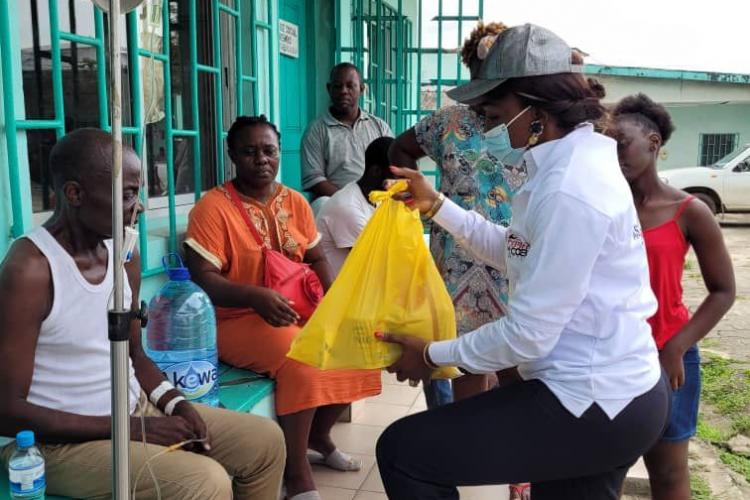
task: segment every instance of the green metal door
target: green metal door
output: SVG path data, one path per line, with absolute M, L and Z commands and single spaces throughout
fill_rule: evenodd
M 295 189 L 301 190 L 300 153 L 300 146 L 303 133 L 308 122 L 307 61 L 305 0 L 281 0 L 280 5 L 279 35 L 280 59 L 280 118 L 282 141 L 281 177 L 284 184 Z

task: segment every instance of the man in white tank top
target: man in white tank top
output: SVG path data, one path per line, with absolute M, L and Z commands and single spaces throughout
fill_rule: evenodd
M 76 497 L 108 497 L 111 493 L 111 443 L 109 344 L 107 332 L 107 308 L 113 285 L 111 241 L 111 171 L 112 143 L 110 135 L 98 129 L 78 129 L 60 140 L 50 154 L 50 169 L 55 189 L 56 209 L 45 224 L 13 244 L 0 268 L 0 381 L 0 435 L 11 436 L 26 428 L 34 431 L 46 457 L 47 493 Z M 192 439 L 203 439 L 151 462 L 163 498 L 198 499 L 277 499 L 285 460 L 284 439 L 277 425 L 269 419 L 189 403 L 169 384 L 141 347 L 140 322 L 130 323 L 130 359 L 131 465 L 137 472 L 148 458 L 176 443 Z M 126 222 L 139 210 L 140 161 L 133 151 L 127 147 L 123 153 L 123 209 Z M 126 300 L 139 307 L 140 259 L 137 254 L 125 267 L 127 275 Z M 157 498 L 157 492 L 148 475 L 137 484 L 137 498 Z M 15 447 L 13 443 L 0 450 L 0 457 L 7 460 Z M 145 417 L 145 447 L 141 430 L 140 414 Z

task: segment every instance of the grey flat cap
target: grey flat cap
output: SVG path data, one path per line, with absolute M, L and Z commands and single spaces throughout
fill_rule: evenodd
M 571 62 L 572 50 L 564 40 L 545 28 L 531 24 L 526 24 L 507 29 L 499 35 L 490 50 L 481 67 L 477 78 L 468 83 L 450 90 L 446 94 L 453 100 L 464 103 L 472 102 L 511 78 L 576 72 L 580 72 L 581 68 Z

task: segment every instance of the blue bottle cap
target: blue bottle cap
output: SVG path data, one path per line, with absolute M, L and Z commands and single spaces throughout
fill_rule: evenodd
M 170 280 L 175 281 L 185 281 L 190 280 L 190 274 L 188 268 L 184 266 L 183 260 L 181 258 L 178 253 L 171 253 L 162 257 L 162 262 L 164 269 L 165 269 Z M 170 260 L 179 263 L 175 266 L 170 266 Z
M 169 279 L 173 281 L 185 281 L 190 280 L 190 274 L 188 268 L 184 267 L 174 267 L 168 269 L 167 272 Z
M 23 449 L 29 448 L 35 444 L 35 436 L 33 431 L 29 430 L 17 432 L 16 439 L 16 444 L 18 448 Z

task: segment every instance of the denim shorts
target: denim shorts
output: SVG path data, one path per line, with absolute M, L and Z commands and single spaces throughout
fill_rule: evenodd
M 700 365 L 700 357 L 698 348 L 694 344 L 685 354 L 683 358 L 685 377 L 685 382 L 679 389 L 673 392 L 671 415 L 665 432 L 662 438 L 663 441 L 678 442 L 690 439 L 696 432 L 698 416 L 701 384 Z

